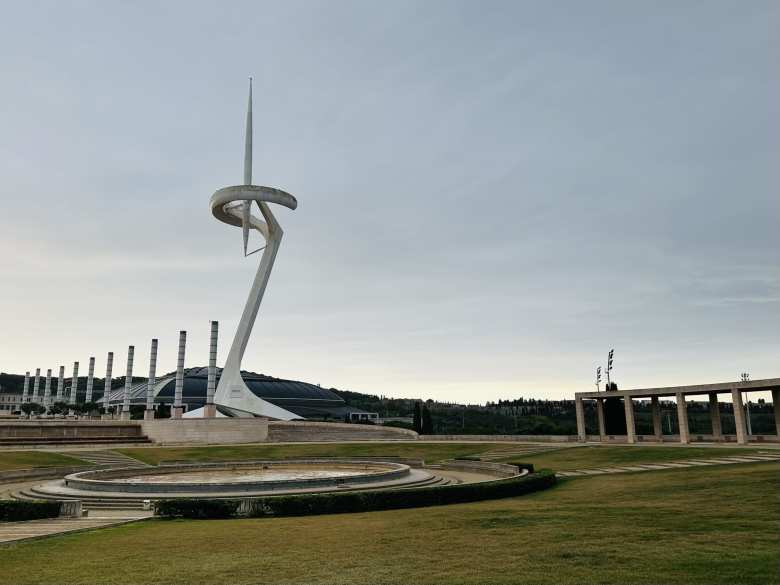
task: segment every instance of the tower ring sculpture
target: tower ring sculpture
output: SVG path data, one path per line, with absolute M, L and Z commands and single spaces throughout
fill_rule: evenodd
M 224 223 L 234 226 L 258 231 L 265 239 L 262 257 L 218 385 L 214 398 L 214 404 L 234 416 L 262 416 L 285 420 L 301 418 L 291 412 L 270 403 L 256 396 L 245 384 L 240 373 L 241 364 L 283 234 L 283 231 L 268 204 L 275 203 L 293 210 L 297 208 L 297 201 L 294 196 L 284 191 L 270 187 L 250 185 L 238 185 L 219 189 L 211 196 L 210 205 L 213 216 Z M 248 211 L 253 201 L 257 204 L 262 214 L 262 219 Z
M 249 231 L 253 229 L 259 232 L 265 240 L 265 246 L 256 251 L 262 250 L 262 256 L 217 387 L 214 392 L 212 408 L 218 408 L 221 415 L 244 417 L 258 416 L 284 420 L 298 419 L 302 417 L 258 397 L 246 385 L 241 376 L 241 364 L 283 234 L 282 230 L 268 204 L 278 204 L 293 210 L 297 208 L 297 201 L 293 195 L 279 189 L 252 184 L 252 94 L 250 77 L 250 89 L 247 115 L 244 169 L 244 184 L 222 188 L 216 191 L 210 199 L 211 211 L 215 218 L 224 223 L 243 228 L 244 255 L 248 256 L 247 248 Z M 259 207 L 263 219 L 251 214 L 253 202 Z M 207 393 L 207 408 L 211 398 Z

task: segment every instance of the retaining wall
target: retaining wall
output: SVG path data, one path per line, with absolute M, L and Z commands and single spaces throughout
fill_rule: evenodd
M 147 421 L 139 421 L 144 433 L 155 443 L 168 444 L 191 443 L 209 444 L 250 443 L 267 442 L 269 423 L 266 419 L 256 418 L 207 418 L 193 419 L 159 419 Z
M 413 431 L 406 429 L 376 425 L 370 425 L 300 421 L 273 421 L 268 424 L 268 442 L 302 442 L 339 441 L 408 440 L 415 440 L 418 434 Z
M 37 439 L 50 440 L 74 438 L 84 439 L 95 438 L 137 438 L 143 435 L 140 425 L 136 423 L 105 421 L 22 421 L 8 422 L 2 421 L 0 425 L 0 439 Z

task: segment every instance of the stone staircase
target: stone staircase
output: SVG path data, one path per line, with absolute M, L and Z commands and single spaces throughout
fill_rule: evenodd
M 12 493 L 10 498 L 20 500 L 81 500 L 83 510 L 142 510 L 144 498 L 134 497 L 122 497 L 106 496 L 102 495 L 97 492 L 93 495 L 84 495 L 77 498 L 70 498 L 55 494 L 50 493 L 39 486 L 34 487 L 28 487 Z
M 76 498 L 70 498 L 48 492 L 44 486 L 31 486 L 11 493 L 10 498 L 24 500 L 51 500 L 78 499 L 82 501 L 82 508 L 88 510 L 141 510 L 143 506 L 143 498 L 104 496 L 98 493 L 93 496 L 87 496 Z M 72 451 L 62 452 L 86 462 L 106 468 L 132 468 L 151 467 L 147 464 L 116 451 L 104 450 L 95 450 L 91 451 Z
M 502 448 L 493 449 L 480 454 L 479 456 L 481 461 L 497 461 L 510 458 L 521 458 L 525 456 L 533 455 L 563 449 L 572 448 L 572 446 L 553 445 L 525 444 L 502 449 Z
M 604 466 L 599 468 L 579 469 L 567 471 L 560 471 L 555 474 L 559 478 L 571 478 L 596 475 L 647 471 L 706 466 L 766 462 L 780 462 L 780 452 L 770 452 L 751 453 L 746 455 L 723 456 L 716 458 L 702 458 L 674 461 L 667 461 L 655 463 L 646 463 L 628 464 L 617 466 Z
M 27 437 L 0 437 L 0 446 L 6 446 L 49 445 L 56 446 L 108 444 L 148 444 L 153 443 L 146 435 L 140 436 L 103 436 L 50 438 Z
M 107 467 L 149 467 L 149 465 L 138 460 L 130 457 L 118 452 L 109 450 L 95 450 L 91 451 L 72 451 L 64 453 L 90 463 Z

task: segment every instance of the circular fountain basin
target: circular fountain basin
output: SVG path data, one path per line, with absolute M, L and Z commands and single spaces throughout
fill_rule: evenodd
M 131 494 L 154 493 L 206 493 L 265 492 L 309 489 L 336 488 L 344 485 L 355 486 L 402 479 L 410 474 L 410 467 L 401 463 L 353 460 L 309 460 L 232 462 L 228 463 L 168 465 L 148 468 L 131 468 L 80 472 L 65 476 L 64 483 L 67 488 L 100 492 L 119 492 Z

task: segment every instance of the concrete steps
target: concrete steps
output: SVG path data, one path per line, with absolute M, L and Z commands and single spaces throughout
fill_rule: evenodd
M 497 461 L 502 459 L 529 456 L 570 447 L 563 447 L 559 445 L 527 445 L 514 447 L 507 449 L 494 449 L 479 455 L 481 461 Z
M 47 438 L 25 437 L 4 437 L 0 438 L 0 446 L 50 445 L 61 445 L 66 446 L 83 444 L 87 445 L 102 444 L 149 444 L 153 442 L 146 436 L 130 437 L 99 436 L 93 437 L 69 437 Z
M 695 459 L 654 463 L 642 463 L 638 464 L 574 470 L 557 472 L 556 476 L 563 478 L 642 471 L 666 470 L 704 466 L 732 465 L 739 464 L 767 462 L 780 462 L 780 453 L 750 455 L 729 456 L 707 459 L 701 458 Z
M 39 487 L 30 487 L 12 493 L 10 498 L 18 500 L 80 500 L 82 503 L 82 508 L 88 510 L 111 509 L 113 510 L 142 509 L 144 498 L 135 498 L 105 497 L 100 495 L 88 496 L 81 496 L 77 498 L 64 496 L 51 493 Z
M 149 465 L 138 460 L 127 456 L 118 452 L 109 450 L 97 450 L 93 451 L 79 451 L 67 452 L 67 454 L 87 462 L 108 467 L 149 467 Z

